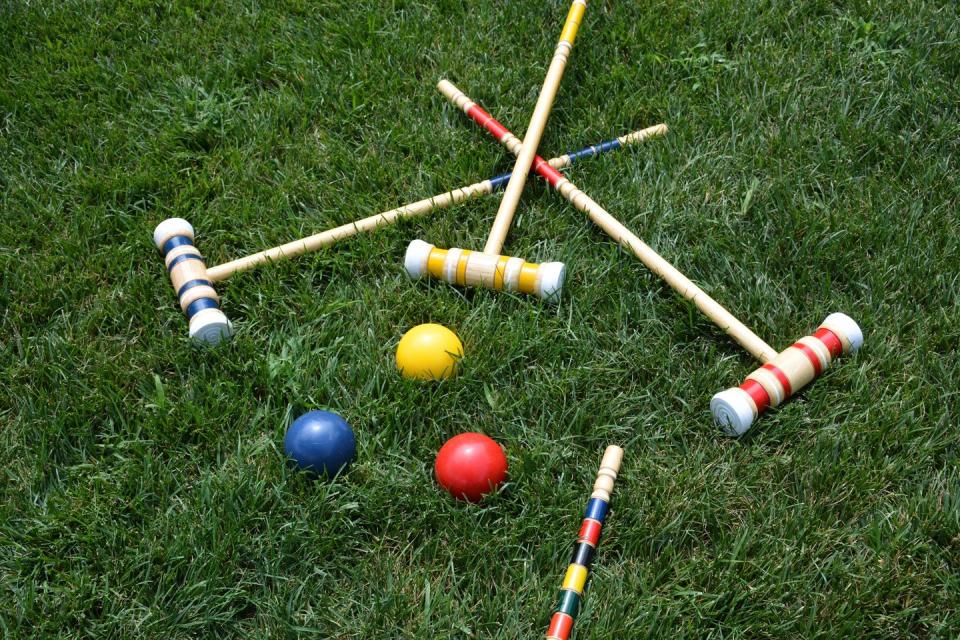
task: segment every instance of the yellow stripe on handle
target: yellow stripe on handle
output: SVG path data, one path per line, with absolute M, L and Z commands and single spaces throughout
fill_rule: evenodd
M 466 273 L 469 260 L 472 251 L 464 249 L 460 255 L 459 261 L 456 268 L 456 284 L 462 286 L 466 284 Z
M 577 564 L 570 564 L 567 571 L 562 585 L 562 589 L 570 590 L 582 595 L 583 590 L 588 576 L 588 568 Z
M 566 41 L 572 46 L 574 43 L 581 23 L 586 10 L 587 4 L 585 0 L 581 0 L 573 3 L 569 11 L 560 37 L 560 41 Z
M 493 290 L 502 290 L 504 285 L 504 280 L 508 264 L 510 260 L 510 256 L 501 256 L 498 261 L 494 275 Z

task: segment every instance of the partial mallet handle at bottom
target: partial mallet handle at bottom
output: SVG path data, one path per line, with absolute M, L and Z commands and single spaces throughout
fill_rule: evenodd
M 624 453 L 622 447 L 611 445 L 605 450 L 591 496 L 588 502 L 578 536 L 574 545 L 570 563 L 566 572 L 557 604 L 546 635 L 547 640 L 568 640 L 578 612 L 592 561 L 599 543 L 602 528 L 608 511 L 614 484 L 618 475 Z

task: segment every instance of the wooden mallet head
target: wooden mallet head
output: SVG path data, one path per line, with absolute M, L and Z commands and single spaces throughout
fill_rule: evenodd
M 458 248 L 442 249 L 421 240 L 413 240 L 408 247 L 405 256 L 405 267 L 409 275 L 414 278 L 428 276 L 461 286 L 480 286 L 496 290 L 502 290 L 532 294 L 548 301 L 557 301 L 560 296 L 566 272 L 565 264 L 559 262 L 529 263 L 520 258 L 490 254 Z
M 710 406 L 716 423 L 731 435 L 740 436 L 750 428 L 754 420 L 768 408 L 778 406 L 821 374 L 835 358 L 842 354 L 855 352 L 863 345 L 863 334 L 856 322 L 843 313 L 833 313 L 827 317 L 814 334 L 805 336 L 751 373 L 741 385 L 718 393 L 712 398 Z
M 174 289 L 177 293 L 181 307 L 189 320 L 189 336 L 198 342 L 213 345 L 232 335 L 232 325 L 219 306 L 219 298 L 212 285 L 202 256 L 194 245 L 194 230 L 191 224 L 182 218 L 171 218 L 159 223 L 154 232 L 154 242 L 164 258 Z

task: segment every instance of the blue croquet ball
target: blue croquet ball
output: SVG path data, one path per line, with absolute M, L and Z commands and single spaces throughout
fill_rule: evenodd
M 341 416 L 331 412 L 319 410 L 313 410 L 297 418 L 289 427 L 284 439 L 284 449 L 287 456 L 301 469 L 317 475 L 333 476 L 345 469 L 355 456 L 356 450 L 355 436 L 350 426 Z

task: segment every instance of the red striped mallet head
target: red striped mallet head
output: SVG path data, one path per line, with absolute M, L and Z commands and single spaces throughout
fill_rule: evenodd
M 202 256 L 194 245 L 194 230 L 191 224 L 182 218 L 171 218 L 159 223 L 154 232 L 154 241 L 164 258 L 174 289 L 177 293 L 181 307 L 189 320 L 189 336 L 199 342 L 213 345 L 232 335 L 232 325 L 220 308 L 219 299 L 209 276 Z
M 731 435 L 740 436 L 750 428 L 754 420 L 768 408 L 778 406 L 821 374 L 835 358 L 843 354 L 855 352 L 863 345 L 863 334 L 857 323 L 844 313 L 834 313 L 828 316 L 813 335 L 803 337 L 750 374 L 742 385 L 717 393 L 712 399 L 710 404 L 716 423 Z

